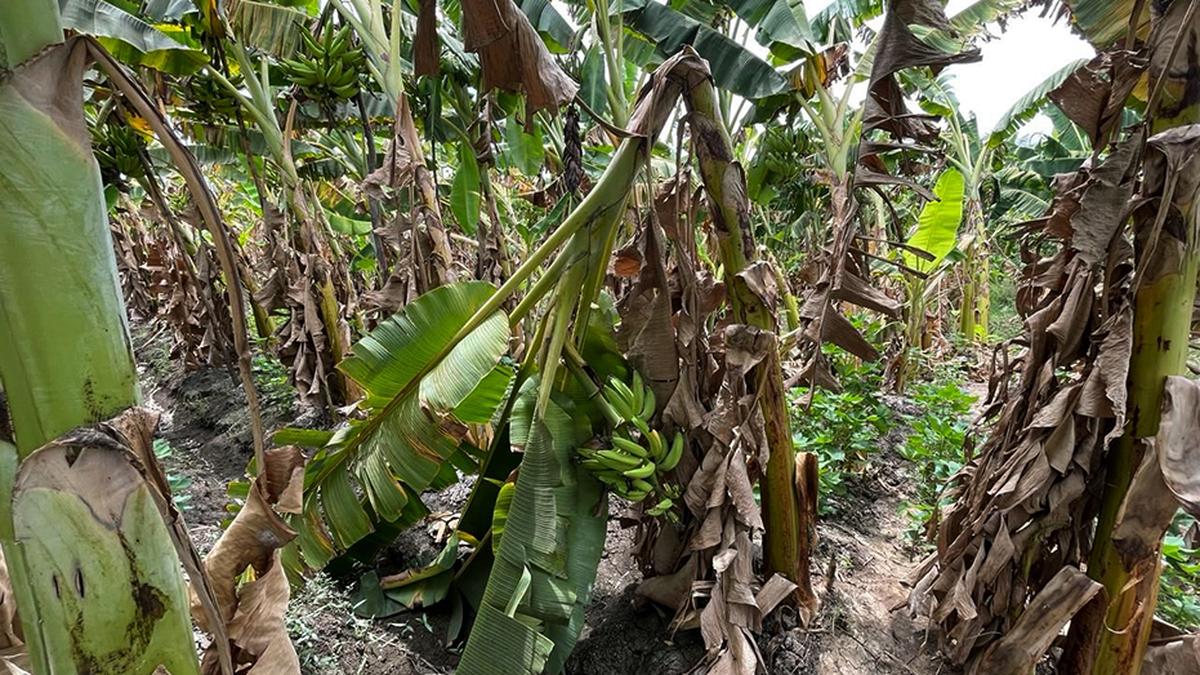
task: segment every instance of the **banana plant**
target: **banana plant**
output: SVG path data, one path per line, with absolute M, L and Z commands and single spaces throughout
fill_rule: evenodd
M 905 264 L 906 278 L 908 304 L 907 343 L 909 350 L 927 348 L 930 344 L 926 327 L 927 306 L 932 291 L 936 291 L 946 270 L 946 258 L 955 248 L 964 214 L 966 198 L 963 174 L 956 168 L 948 168 L 941 173 L 933 189 L 935 199 L 925 203 L 918 216 L 916 225 L 900 254 Z M 896 375 L 896 390 L 902 392 L 908 379 L 912 376 L 914 363 L 906 352 Z
M 1065 65 L 1016 100 L 1002 116 L 989 134 L 982 134 L 975 119 L 962 113 L 950 79 L 947 75 L 931 78 L 914 75 L 915 84 L 922 97 L 922 106 L 928 111 L 941 117 L 946 123 L 944 137 L 946 161 L 962 176 L 963 194 L 963 225 L 957 246 L 962 255 L 961 273 L 962 285 L 959 319 L 959 331 L 963 339 L 971 342 L 984 341 L 988 335 L 990 292 L 990 275 L 989 258 L 991 241 L 982 191 L 984 186 L 992 180 L 996 162 L 996 154 L 1021 126 L 1045 106 L 1047 96 L 1085 62 L 1076 60 Z
M 0 271 L 0 310 L 8 319 L 0 333 L 0 376 L 13 426 L 13 438 L 0 440 L 0 537 L 22 624 L 29 665 L 37 673 L 152 673 L 164 668 L 177 673 L 198 673 L 186 588 L 174 550 L 185 551 L 164 522 L 157 489 L 141 470 L 153 425 L 136 409 L 140 398 L 97 163 L 92 155 L 83 107 L 84 70 L 92 55 L 106 60 L 106 66 L 119 68 L 92 38 L 80 36 L 63 42 L 63 16 L 54 0 L 21 0 L 0 6 L 0 43 L 7 69 L 0 85 L 0 156 L 9 168 L 0 179 L 0 190 L 11 199 L 0 220 L 0 247 L 9 258 Z M 126 21 L 120 38 L 125 44 L 160 45 L 169 38 L 147 34 L 143 24 Z M 222 642 L 222 672 L 232 673 L 227 643 Z M 194 577 L 202 603 L 212 600 L 199 575 Z M 70 19 L 76 26 L 88 26 L 78 5 Z

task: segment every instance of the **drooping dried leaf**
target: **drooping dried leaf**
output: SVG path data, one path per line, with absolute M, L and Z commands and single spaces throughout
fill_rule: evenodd
M 976 61 L 981 58 L 978 50 L 949 53 L 917 37 L 911 28 L 918 27 L 939 32 L 948 37 L 953 33 L 941 4 L 935 0 L 897 0 L 891 2 L 880 31 L 870 78 L 868 96 L 863 119 L 864 132 L 879 128 L 886 129 L 898 138 L 928 139 L 937 134 L 928 116 L 910 114 L 904 101 L 904 96 L 894 75 L 905 68 L 926 66 L 937 69 L 956 63 Z
M 1168 641 L 1164 644 L 1152 644 L 1147 649 L 1141 671 L 1142 675 L 1200 675 L 1200 635 L 1191 635 Z
M 414 71 L 416 76 L 430 76 L 437 75 L 440 69 L 439 46 L 437 31 L 437 5 L 436 0 L 419 0 L 419 9 L 415 35 L 413 39 Z
M 1068 566 L 1061 569 L 1028 605 L 1015 625 L 1003 638 L 992 645 L 970 672 L 974 675 L 1021 675 L 1032 671 L 1059 632 L 1075 613 L 1104 587 L 1076 568 Z
M 1180 377 L 1168 377 L 1165 385 L 1162 416 L 1155 444 L 1163 480 L 1166 486 L 1183 507 L 1200 518 L 1200 382 Z
M 1081 127 L 1090 137 L 1093 148 L 1098 150 L 1104 148 L 1114 129 L 1120 124 L 1126 100 L 1136 85 L 1147 64 L 1144 58 L 1139 57 L 1138 53 L 1117 48 L 1098 53 L 1092 60 L 1072 74 L 1048 96 L 1073 122 Z
M 296 495 L 302 493 L 304 456 L 296 448 L 279 448 L 266 453 L 266 468 L 251 485 L 245 504 L 205 559 L 205 566 L 212 581 L 239 671 L 261 675 L 299 675 L 299 661 L 284 624 L 284 617 L 290 593 L 289 584 L 280 557 L 280 549 L 296 538 L 296 532 L 276 513 L 276 509 L 288 509 L 297 513 Z M 209 646 L 201 665 L 204 675 L 217 673 L 214 647 Z M 197 619 L 201 629 L 210 629 L 208 622 Z M 240 583 L 244 574 L 250 574 L 251 581 Z
M 466 49 L 479 54 L 483 78 L 484 91 L 496 88 L 524 93 L 527 98 L 527 117 L 530 121 L 537 110 L 548 109 L 552 112 L 572 101 L 579 85 L 569 78 L 556 63 L 529 20 L 512 0 L 464 0 L 462 4 Z
M 1071 228 L 1073 232 L 1072 243 L 1086 262 L 1095 264 L 1107 258 L 1113 237 L 1129 215 L 1127 209 L 1133 194 L 1142 143 L 1137 135 L 1117 146 L 1111 154 L 1094 170 L 1088 173 L 1088 181 L 1084 188 L 1079 208 L 1070 220 Z

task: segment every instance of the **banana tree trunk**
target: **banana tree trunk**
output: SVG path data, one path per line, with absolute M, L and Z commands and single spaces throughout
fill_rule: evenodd
M 90 449 L 58 466 L 47 464 L 48 452 L 62 451 L 63 445 L 45 445 L 71 430 L 113 418 L 139 401 L 137 381 L 98 167 L 92 155 L 81 96 L 87 48 L 76 40 L 63 45 L 56 0 L 8 0 L 0 5 L 0 39 L 10 71 L 0 78 L 0 185 L 5 205 L 0 211 L 0 378 L 8 399 L 15 445 L 0 442 L 0 535 L 32 665 L 35 673 L 152 673 L 160 663 L 178 675 L 197 672 L 185 588 L 164 522 L 148 516 L 145 484 L 131 484 L 126 494 L 116 482 L 107 488 L 113 501 L 102 504 L 82 486 L 64 486 L 60 482 L 85 468 L 85 457 L 109 462 L 118 450 Z M 98 507 L 108 506 L 116 520 L 102 524 Z
M 748 284 L 744 275 L 755 262 L 756 248 L 751 227 L 743 173 L 732 154 L 732 145 L 719 113 L 715 89 L 706 81 L 692 88 L 686 96 L 702 179 L 713 205 L 713 217 L 734 319 L 773 334 L 778 331 L 774 308 Z M 797 491 L 797 461 L 790 429 L 788 410 L 778 349 L 773 349 L 757 370 L 766 436 L 770 454 L 761 492 L 765 526 L 764 543 L 767 574 L 779 573 L 797 584 L 796 601 L 804 610 L 815 611 L 817 602 L 811 587 L 809 568 L 811 532 L 815 526 Z
M 989 245 L 977 188 L 971 187 L 965 214 L 971 232 L 971 241 L 967 248 L 963 265 L 964 284 L 962 302 L 960 309 L 960 331 L 963 338 L 968 344 L 986 339 L 988 327 L 989 286 L 990 278 L 988 259 Z
M 1200 174 L 1200 163 L 1187 160 L 1173 170 L 1161 168 L 1172 160 L 1160 158 L 1158 168 L 1151 167 L 1154 160 L 1147 154 L 1143 194 L 1157 198 L 1155 207 L 1135 211 L 1133 229 L 1137 242 L 1138 272 L 1135 279 L 1133 342 L 1128 389 L 1129 408 L 1125 432 L 1109 456 L 1098 524 L 1087 570 L 1090 577 L 1103 583 L 1105 590 L 1075 620 L 1068 652 L 1068 672 L 1098 675 L 1137 675 L 1141 669 L 1155 612 L 1161 569 L 1161 544 L 1142 555 L 1119 552 L 1112 537 L 1147 439 L 1158 434 L 1165 378 L 1186 373 L 1200 255 L 1200 206 L 1196 189 Z M 1155 113 L 1154 132 L 1160 132 L 1200 123 L 1200 97 L 1193 84 L 1200 80 L 1200 61 L 1195 52 L 1200 39 L 1200 29 L 1187 2 L 1177 2 L 1163 13 L 1162 22 L 1177 23 L 1175 58 L 1162 59 L 1170 68 L 1152 68 L 1150 82 L 1162 80 L 1160 106 L 1149 106 Z

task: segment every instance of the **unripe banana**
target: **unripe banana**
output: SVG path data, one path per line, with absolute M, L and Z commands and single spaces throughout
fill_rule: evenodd
M 607 402 L 621 418 L 622 421 L 628 420 L 634 416 L 629 400 L 614 385 L 617 381 L 614 379 L 604 386 L 603 393 L 604 397 Z
M 644 400 L 639 411 L 639 417 L 646 420 L 650 419 L 655 415 L 657 405 L 656 396 L 652 388 L 646 386 Z
M 630 482 L 634 490 L 637 490 L 649 492 L 654 489 L 653 485 L 644 479 L 632 479 Z
M 640 465 L 622 472 L 626 477 L 644 479 L 654 474 L 657 465 L 647 460 Z
M 606 470 L 608 467 L 598 460 L 596 459 L 586 459 L 580 463 L 580 466 L 592 472 L 598 472 Z
M 635 369 L 633 372 L 632 383 L 630 386 L 632 396 L 631 401 L 631 408 L 640 413 L 644 405 L 646 388 L 643 380 L 639 372 Z
M 650 456 L 647 449 L 635 442 L 615 435 L 612 439 L 615 449 L 626 452 L 640 459 L 644 459 Z
M 648 436 L 651 432 L 650 427 L 644 419 L 635 415 L 629 420 L 644 436 Z
M 664 472 L 672 470 L 677 465 L 681 458 L 684 449 L 686 445 L 684 435 L 680 432 L 676 432 L 670 449 L 667 453 L 665 458 L 659 463 L 659 470 Z
M 667 447 L 665 441 L 657 430 L 651 430 L 646 436 L 649 446 L 649 451 L 655 462 L 661 463 L 667 453 Z
M 609 402 L 603 396 L 595 400 L 605 418 L 609 421 L 611 425 L 615 427 L 625 422 L 625 420 Z
M 667 512 L 673 505 L 673 500 L 666 498 L 659 502 L 657 505 L 646 510 L 647 515 L 658 516 Z
M 643 460 L 639 458 L 612 450 L 603 450 L 596 452 L 596 459 L 603 463 L 607 467 L 623 472 L 628 470 L 637 468 Z
M 634 407 L 634 394 L 630 387 L 620 380 L 615 378 L 610 378 L 609 383 L 617 392 L 632 414 L 640 410 L 640 398 L 638 401 L 639 405 Z

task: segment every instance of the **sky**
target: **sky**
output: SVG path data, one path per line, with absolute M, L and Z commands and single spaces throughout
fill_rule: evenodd
M 953 75 L 955 89 L 963 111 L 977 115 L 981 131 L 987 132 L 1015 101 L 1047 77 L 1073 60 L 1092 57 L 1095 52 L 1084 40 L 1072 34 L 1065 20 L 1054 23 L 1050 17 L 1042 18 L 1037 11 L 1029 11 L 1008 23 L 1005 33 L 993 28 L 996 39 L 980 44 L 983 60 L 977 63 L 952 65 L 945 71 Z M 1041 116 L 1028 124 L 1020 133 L 1027 134 L 1049 130 L 1049 121 Z M 811 16 L 829 4 L 832 0 L 804 0 L 807 13 Z M 975 0 L 949 0 L 946 14 L 951 15 L 972 4 Z

